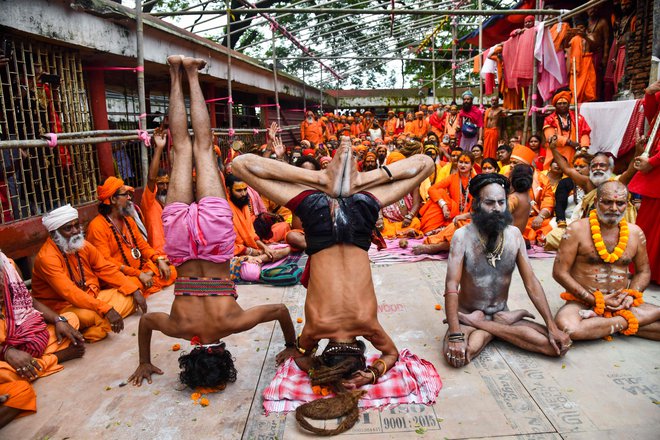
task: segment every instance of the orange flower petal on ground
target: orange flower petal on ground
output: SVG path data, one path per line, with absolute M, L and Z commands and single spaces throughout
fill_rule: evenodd
M 204 397 L 205 398 L 201 398 L 199 402 L 202 407 L 205 407 L 209 405 L 210 403 L 208 399 Z
M 436 304 L 435 306 L 435 310 L 441 310 L 442 308 L 443 307 L 439 304 Z
M 181 348 L 180 344 L 177 343 L 177 344 L 172 345 L 171 349 L 173 350 L 171 351 L 179 351 Z
M 191 399 L 197 401 L 195 400 L 199 400 L 201 398 L 201 394 L 196 392 L 191 394 Z
M 303 321 L 303 319 L 301 318 L 297 318 L 297 323 L 302 323 Z

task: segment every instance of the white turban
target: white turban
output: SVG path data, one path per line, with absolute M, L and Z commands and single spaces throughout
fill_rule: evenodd
M 43 224 L 50 233 L 56 230 L 67 223 L 79 218 L 78 211 L 69 204 L 67 204 L 59 208 L 58 208 L 43 216 L 42 221 Z

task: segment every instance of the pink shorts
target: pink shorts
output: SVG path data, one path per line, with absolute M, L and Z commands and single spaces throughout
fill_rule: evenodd
M 189 260 L 197 259 L 220 263 L 228 262 L 233 256 L 236 235 L 233 227 L 232 212 L 228 203 L 225 199 L 217 197 L 205 197 L 201 200 L 188 205 L 184 203 L 177 202 L 166 205 L 163 211 L 162 216 L 165 238 L 165 244 L 164 249 L 173 265 L 178 266 Z

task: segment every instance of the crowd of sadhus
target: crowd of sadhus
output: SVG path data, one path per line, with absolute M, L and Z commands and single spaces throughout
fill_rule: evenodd
M 629 199 L 626 220 L 638 223 L 646 235 L 653 280 L 660 283 L 660 235 L 653 223 L 659 208 L 657 144 L 649 157 L 641 154 L 645 139 L 639 138 L 637 156 L 619 176 L 614 174 L 614 158 L 602 153 L 588 153 L 590 128 L 581 117 L 576 127 L 566 122 L 576 120 L 568 105 L 572 99 L 570 91 L 559 91 L 552 100 L 556 110 L 545 118 L 543 133 L 530 136 L 524 146 L 516 136 L 506 141 L 502 123 L 506 115 L 495 97 L 485 112 L 472 105 L 472 93 L 462 95 L 462 105 L 420 107 L 414 115 L 390 111 L 382 122 L 369 111 L 341 115 L 327 114 L 319 118 L 310 111 L 301 128 L 301 142 L 278 157 L 270 144 L 257 149 L 253 153 L 317 171 L 328 166 L 341 138 L 350 137 L 360 171 L 370 171 L 420 153 L 430 157 L 436 162 L 435 170 L 420 186 L 394 204 L 382 207 L 376 226 L 383 238 L 398 239 L 398 246 L 407 248 L 411 239 L 424 239 L 410 250 L 416 254 L 448 251 L 454 232 L 470 223 L 472 198 L 469 189 L 471 179 L 478 174 L 495 173 L 505 174 L 513 183 L 508 206 L 528 246 L 539 245 L 556 250 L 567 225 L 588 215 L 594 205 L 597 185 L 613 178 L 627 185 L 636 196 Z M 36 398 L 30 382 L 60 370 L 61 362 L 84 355 L 84 342 L 95 342 L 123 329 L 123 319 L 137 309 L 147 312 L 146 297 L 173 283 L 178 274 L 164 252 L 164 235 L 161 217 L 170 178 L 158 165 L 166 143 L 166 130 L 154 133 L 154 153 L 140 207 L 133 203 L 134 189 L 115 177 L 109 177 L 97 188 L 98 212 L 84 232 L 76 209 L 66 205 L 43 216 L 43 225 L 50 234 L 35 258 L 31 295 L 11 261 L 0 252 L 4 289 L 0 341 L 0 397 L 3 401 L 0 423 L 36 411 Z M 258 281 L 262 264 L 284 259 L 290 252 L 305 250 L 305 235 L 299 220 L 290 209 L 267 200 L 232 173 L 230 157 L 217 161 L 226 187 L 236 235 L 231 273 L 233 280 Z M 647 116 L 652 124 L 660 101 L 660 81 L 646 90 Z M 204 236 L 185 238 L 204 242 Z

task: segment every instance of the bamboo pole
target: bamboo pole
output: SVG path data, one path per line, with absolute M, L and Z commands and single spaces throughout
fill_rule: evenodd
M 144 60 L 143 37 L 142 0 L 136 0 L 135 7 L 137 27 L 136 37 L 137 53 L 137 62 L 138 66 L 137 73 L 138 96 L 139 104 L 139 125 L 140 129 L 146 129 L 146 109 L 144 75 Z M 147 152 L 146 145 L 142 142 L 141 149 L 142 180 L 146 182 L 148 173 L 149 163 L 149 157 Z
M 576 70 L 576 61 L 575 57 L 572 57 L 573 83 L 574 88 L 573 89 L 574 98 L 575 112 L 575 140 L 578 145 L 579 143 L 579 125 L 578 127 L 579 116 L 578 97 Z
M 278 82 L 277 65 L 277 61 L 275 39 L 275 28 L 271 27 L 272 51 L 273 71 L 274 89 L 276 108 L 276 114 L 278 126 L 281 125 L 280 109 L 279 102 Z
M 479 21 L 479 37 L 478 41 L 479 47 L 478 51 L 479 55 L 479 67 L 480 67 L 478 75 L 479 77 L 479 105 L 483 107 L 483 79 L 481 74 L 481 70 L 483 67 L 483 16 L 480 16 Z M 478 0 L 478 7 L 481 11 L 482 7 L 482 0 Z
M 451 70 L 452 92 L 452 98 L 455 103 L 457 96 L 456 87 L 456 71 L 458 66 L 457 63 L 456 42 L 457 44 L 457 21 L 455 17 L 452 20 L 452 55 L 451 62 L 452 60 Z
M 431 46 L 432 48 L 432 73 L 433 77 L 432 81 L 433 93 L 433 102 L 434 106 L 437 102 L 436 95 L 436 73 L 435 52 L 435 34 L 432 38 Z
M 227 55 L 228 59 L 227 64 L 227 71 L 228 93 L 229 98 L 228 101 L 228 120 L 229 130 L 233 130 L 233 106 L 232 83 L 232 73 L 231 40 L 230 30 L 231 22 L 231 18 L 230 7 L 231 5 L 230 0 L 226 0 L 227 24 L 226 22 L 227 45 Z

